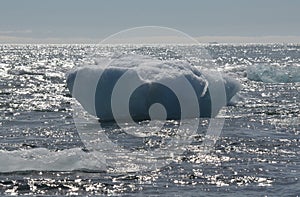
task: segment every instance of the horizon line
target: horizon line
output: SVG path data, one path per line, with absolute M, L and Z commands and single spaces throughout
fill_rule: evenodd
M 300 44 L 300 36 L 277 36 L 271 35 L 269 36 L 200 36 L 192 37 L 201 44 Z M 86 37 L 86 38 L 81 37 L 67 38 L 56 37 L 40 38 L 24 37 L 20 37 L 6 36 L 0 35 L 0 44 L 100 44 L 106 38 L 98 38 L 100 39 Z M 174 42 L 174 38 L 168 37 L 156 37 L 153 39 L 153 43 L 158 42 L 158 44 L 187 44 L 183 42 L 178 42 L 179 40 Z M 151 39 L 147 38 L 149 43 L 132 43 L 137 42 L 144 38 L 140 37 L 142 38 L 137 38 L 132 40 L 128 43 L 128 39 L 122 40 L 116 40 L 110 44 L 150 44 L 152 43 Z M 167 40 L 166 38 L 172 39 L 169 42 L 161 43 L 161 40 Z

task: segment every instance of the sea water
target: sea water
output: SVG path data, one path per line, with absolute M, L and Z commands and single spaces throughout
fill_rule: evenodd
M 90 60 L 89 54 L 96 54 L 102 57 L 110 57 L 116 51 L 121 49 L 127 53 L 145 55 L 162 59 L 174 60 L 185 57 L 193 63 L 199 62 L 196 52 L 200 46 L 164 46 L 160 47 L 132 46 L 63 45 L 0 45 L 0 195 L 14 195 L 18 194 L 39 195 L 94 195 L 98 194 L 125 195 L 186 195 L 190 196 L 243 195 L 290 195 L 295 196 L 300 194 L 300 156 L 300 132 L 299 97 L 300 85 L 299 73 L 300 61 L 300 46 L 295 44 L 281 45 L 275 44 L 221 45 L 215 44 L 204 46 L 219 71 L 239 81 L 243 85 L 238 96 L 226 109 L 226 113 L 221 115 L 225 120 L 222 132 L 212 150 L 207 154 L 203 154 L 199 148 L 202 142 L 204 133 L 197 133 L 180 157 L 175 157 L 166 165 L 150 171 L 115 171 L 106 166 L 105 158 L 96 151 L 90 151 L 81 138 L 74 122 L 74 109 L 71 105 L 74 101 L 67 87 L 66 80 L 66 73 Z M 146 142 L 138 137 L 133 137 L 112 123 L 103 123 L 107 137 L 128 150 L 149 149 L 159 148 L 158 140 L 151 139 Z M 170 135 L 169 131 L 178 127 L 178 122 L 169 120 L 167 128 L 157 135 Z M 210 120 L 201 118 L 199 131 L 206 129 Z M 173 53 L 174 49 L 180 53 Z M 139 131 L 144 133 L 149 131 Z

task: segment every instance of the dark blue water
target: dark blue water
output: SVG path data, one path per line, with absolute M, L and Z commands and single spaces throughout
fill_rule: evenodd
M 237 104 L 226 107 L 225 123 L 221 134 L 210 153 L 203 154 L 199 148 L 202 142 L 203 132 L 193 136 L 193 141 L 182 155 L 161 168 L 148 171 L 116 171 L 102 167 L 100 156 L 89 151 L 82 141 L 74 123 L 72 103 L 74 101 L 66 87 L 65 74 L 73 67 L 87 61 L 88 55 L 96 51 L 100 56 L 106 57 L 115 51 L 116 47 L 99 48 L 89 45 L 0 45 L 0 191 L 0 195 L 14 195 L 18 194 L 35 195 L 100 195 L 104 194 L 119 195 L 146 195 L 169 196 L 173 195 L 200 196 L 238 196 L 245 195 L 300 196 L 300 137 L 299 93 L 300 84 L 293 72 L 299 72 L 300 62 L 300 45 L 271 45 L 211 45 L 206 47 L 219 70 L 239 80 L 243 86 Z M 191 62 L 197 62 L 197 46 L 170 46 L 161 48 L 122 46 L 123 51 L 154 56 L 162 59 L 187 57 Z M 144 146 L 138 138 L 124 141 L 124 133 L 114 124 L 107 124 L 105 127 L 107 135 L 129 149 L 137 149 Z M 257 80 L 247 76 L 247 69 L 257 64 L 266 65 L 267 71 Z M 268 73 L 271 67 L 285 68 L 286 74 L 279 74 L 273 69 Z M 200 130 L 207 128 L 209 120 L 202 118 Z M 297 82 L 287 83 L 279 77 L 295 78 Z M 168 129 L 176 128 L 176 123 L 170 121 Z M 273 83 L 266 83 L 265 76 L 270 80 L 270 72 Z M 180 54 L 171 52 L 175 47 Z

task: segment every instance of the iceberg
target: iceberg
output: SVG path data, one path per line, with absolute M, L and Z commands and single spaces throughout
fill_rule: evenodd
M 186 61 L 180 60 L 173 60 L 171 61 L 155 59 L 151 57 L 138 55 L 123 55 L 109 60 L 100 60 L 97 65 L 89 65 L 78 67 L 70 71 L 67 75 L 67 86 L 72 95 L 82 106 L 89 113 L 97 117 L 102 121 L 113 121 L 117 118 L 122 120 L 131 119 L 135 121 L 153 119 L 172 119 L 176 120 L 189 118 L 206 117 L 215 117 L 221 108 L 228 104 L 233 96 L 242 88 L 239 82 L 227 76 L 221 75 L 216 71 L 202 70 Z M 195 109 L 200 109 L 197 114 Z M 186 108 L 183 111 L 182 107 Z M 153 113 L 156 116 L 152 117 Z
M 287 83 L 300 82 L 300 66 L 282 66 L 282 67 L 275 65 L 265 65 L 259 64 L 257 65 L 249 66 L 247 69 L 247 78 L 250 80 L 254 81 L 258 81 L 268 83 Z

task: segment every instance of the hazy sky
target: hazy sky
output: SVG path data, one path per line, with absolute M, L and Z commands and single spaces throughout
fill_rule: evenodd
M 105 37 L 124 29 L 138 26 L 153 25 L 164 26 L 174 28 L 187 33 L 192 36 L 196 37 L 203 36 L 229 36 L 233 37 L 240 36 L 245 37 L 268 36 L 292 36 L 300 37 L 300 0 L 183 0 L 179 1 L 175 0 L 83 0 L 21 0 L 0 0 L 0 40 L 2 43 L 6 41 L 9 42 L 16 40 L 40 40 L 55 39 L 62 40 L 91 39 L 100 40 Z

